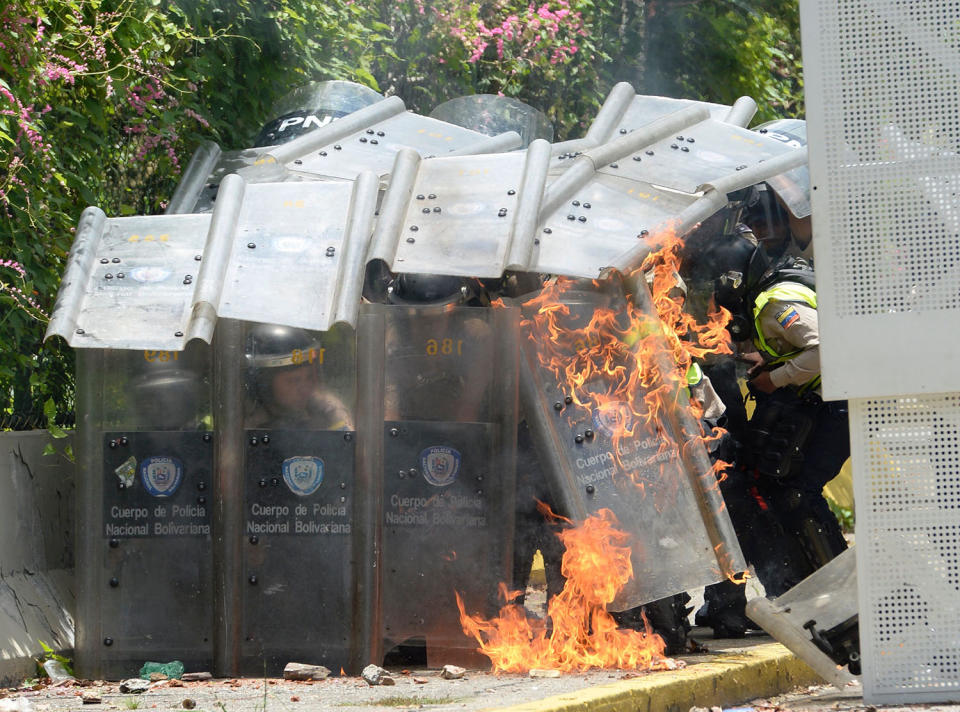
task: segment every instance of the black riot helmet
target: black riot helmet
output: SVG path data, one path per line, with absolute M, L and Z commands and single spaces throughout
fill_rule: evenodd
M 272 115 L 276 117 L 262 127 L 254 143 L 256 147 L 279 145 L 290 141 L 312 130 L 384 99 L 382 95 L 366 86 L 348 81 L 332 80 L 305 84 L 286 95 L 273 106 Z
M 417 273 L 400 273 L 388 285 L 386 291 L 386 299 L 388 303 L 402 305 L 455 305 L 472 303 L 483 294 L 483 289 L 478 279 L 445 275 Z
M 780 255 L 789 241 L 790 233 L 789 216 L 774 190 L 766 183 L 761 183 L 751 187 L 746 193 L 741 219 L 751 230 L 759 242 L 769 254 Z
M 420 306 L 461 305 L 486 305 L 489 301 L 489 293 L 499 288 L 500 280 L 483 280 L 458 276 L 424 273 L 391 273 L 384 262 L 376 260 L 368 264 L 364 284 L 364 296 L 368 301 L 396 305 Z
M 254 324 L 247 331 L 245 349 L 248 388 L 255 400 L 270 411 L 282 411 L 290 408 L 275 391 L 274 383 L 277 375 L 304 369 L 309 375 L 304 386 L 314 385 L 316 367 L 323 361 L 323 350 L 319 342 L 312 338 L 308 332 L 297 328 L 272 324 Z
M 741 341 L 750 337 L 752 330 L 752 302 L 771 264 L 770 259 L 749 231 L 741 229 L 734 233 L 721 236 L 709 245 L 703 257 L 705 263 L 711 265 L 714 275 L 714 299 L 717 305 L 731 311 L 732 319 L 727 328 L 734 340 Z
M 198 428 L 205 411 L 210 407 L 208 390 L 209 350 L 198 342 L 190 342 L 184 351 L 178 352 L 156 351 L 144 351 L 142 357 L 135 358 L 136 370 L 130 382 L 130 395 L 143 426 L 158 430 L 192 430 Z

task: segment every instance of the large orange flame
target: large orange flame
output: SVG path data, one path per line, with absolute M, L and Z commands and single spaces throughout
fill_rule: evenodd
M 626 533 L 617 530 L 617 520 L 611 511 L 603 509 L 579 526 L 566 529 L 559 534 L 566 548 L 562 561 L 562 573 L 567 577 L 563 591 L 549 600 L 547 612 L 551 625 L 549 631 L 544 621 L 529 618 L 521 605 L 509 602 L 502 608 L 498 617 L 490 620 L 468 614 L 458 593 L 457 598 L 464 633 L 477 639 L 482 653 L 491 659 L 494 671 L 523 672 L 536 668 L 581 671 L 592 668 L 651 669 L 675 667 L 676 663 L 663 655 L 665 645 L 662 639 L 651 631 L 621 630 L 605 608 L 633 575 Z M 504 601 L 516 599 L 520 592 L 510 591 L 501 583 L 500 594 Z
M 704 325 L 684 310 L 685 295 L 679 287 L 680 239 L 668 232 L 658 235 L 658 249 L 645 260 L 638 275 L 630 275 L 639 290 L 649 281 L 652 309 L 642 307 L 645 300 L 629 300 L 617 280 L 594 280 L 584 289 L 584 281 L 561 279 L 550 281 L 536 298 L 524 304 L 526 334 L 535 344 L 538 361 L 560 387 L 565 403 L 591 411 L 611 437 L 619 469 L 644 491 L 650 465 L 658 464 L 662 476 L 683 448 L 697 447 L 723 435 L 721 431 L 678 434 L 681 443 L 672 437 L 667 415 L 679 406 L 689 408 L 697 423 L 703 412 L 701 404 L 687 398 L 687 372 L 693 361 L 712 353 L 731 353 L 726 327 L 731 315 L 725 309 L 710 313 Z M 633 576 L 628 535 L 617 530 L 617 520 L 610 510 L 602 509 L 578 526 L 565 529 L 560 535 L 566 547 L 561 566 L 566 582 L 563 591 L 548 602 L 548 622 L 529 618 L 522 606 L 509 602 L 521 595 L 501 584 L 499 593 L 505 603 L 498 617 L 490 620 L 468 614 L 458 593 L 462 630 L 479 641 L 480 651 L 491 659 L 494 671 L 519 672 L 541 667 L 569 671 L 593 668 L 654 669 L 677 665 L 663 656 L 664 641 L 651 631 L 620 630 L 606 609 Z M 658 438 L 657 451 L 640 464 L 624 440 L 634 437 L 638 424 Z M 669 477 L 661 477 L 655 491 L 664 504 L 670 503 Z M 727 463 L 717 462 L 713 468 L 719 479 Z M 717 559 L 728 555 L 718 544 Z
M 648 256 L 637 275 L 641 290 L 647 274 L 651 275 L 652 313 L 641 308 L 610 280 L 594 280 L 586 304 L 571 308 L 571 294 L 584 288 L 582 282 L 562 278 L 549 282 L 537 297 L 524 304 L 524 326 L 529 338 L 536 342 L 539 364 L 553 374 L 568 402 L 595 413 L 610 431 L 619 460 L 621 441 L 633 437 L 638 424 L 659 435 L 659 448 L 644 465 L 671 461 L 681 444 L 666 436 L 671 429 L 664 426 L 665 414 L 679 405 L 687 407 L 686 373 L 693 361 L 712 353 L 732 353 L 726 327 L 731 315 L 724 309 L 709 314 L 706 323 L 701 323 L 684 310 L 685 295 L 678 289 L 681 240 L 668 231 L 659 237 L 659 248 Z M 695 420 L 700 421 L 702 405 L 693 400 L 689 405 Z M 635 467 L 622 467 L 637 485 L 643 486 Z M 705 442 L 721 436 L 721 432 L 699 433 Z

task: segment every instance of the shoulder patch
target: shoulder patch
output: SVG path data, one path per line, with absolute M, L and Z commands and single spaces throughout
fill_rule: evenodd
M 793 306 L 787 306 L 776 314 L 775 318 L 780 325 L 785 329 L 787 329 L 799 320 L 799 314 Z

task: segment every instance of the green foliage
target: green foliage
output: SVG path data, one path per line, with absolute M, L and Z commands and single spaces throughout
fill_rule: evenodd
M 60 662 L 67 674 L 74 676 L 71 659 L 58 653 L 49 645 L 40 639 L 39 643 L 43 651 L 43 656 L 37 659 L 37 667 L 38 675 L 45 678 L 47 674 L 43 667 L 43 663 L 49 660 Z
M 558 140 L 580 134 L 613 83 L 625 79 L 637 82 L 640 62 L 624 59 L 623 49 L 629 49 L 631 57 L 641 58 L 643 15 L 639 5 L 608 0 L 506 0 L 462 2 L 455 0 L 384 0 L 380 5 L 379 22 L 391 30 L 392 44 L 374 58 L 381 87 L 400 96 L 416 111 L 427 114 L 436 105 L 454 97 L 478 93 L 501 94 L 519 99 L 543 111 L 554 124 Z
M 0 407 L 0 413 L 41 413 L 40 404 L 53 400 L 57 412 L 47 422 L 61 422 L 73 411 L 73 353 L 58 340 L 43 345 L 42 338 L 80 213 L 88 205 L 98 205 L 110 216 L 158 213 L 174 190 L 183 162 L 202 138 L 213 138 L 228 146 L 245 146 L 276 97 L 308 78 L 363 78 L 364 71 L 352 69 L 351 60 L 368 45 L 367 15 L 347 0 L 319 3 L 304 0 L 246 1 L 74 0 L 53 3 L 36 0 L 11 0 L 0 11 L 0 184 Z
M 649 0 L 648 5 L 646 90 L 650 93 L 701 99 L 730 104 L 742 95 L 752 96 L 759 105 L 757 121 L 803 115 L 803 102 L 800 55 L 798 5 L 791 0 L 703 0 L 695 3 L 684 0 Z
M 309 80 L 348 79 L 403 98 L 409 108 L 425 114 L 441 102 L 464 94 L 491 93 L 515 97 L 543 111 L 554 123 L 557 140 L 580 136 L 614 82 L 627 80 L 639 91 L 728 102 L 745 93 L 757 98 L 763 119 L 802 112 L 797 10 L 794 0 L 488 0 L 8 0 L 0 9 L 0 338 L 0 413 L 44 413 L 51 424 L 63 423 L 73 410 L 73 353 L 57 339 L 44 345 L 42 338 L 80 213 L 87 205 L 99 205 L 110 217 L 161 212 L 178 181 L 181 168 L 201 139 L 213 139 L 226 149 L 247 147 L 279 97 Z
M 831 511 L 837 519 L 843 532 L 848 533 L 854 532 L 855 528 L 855 512 L 849 508 L 840 505 L 829 497 L 825 498 Z

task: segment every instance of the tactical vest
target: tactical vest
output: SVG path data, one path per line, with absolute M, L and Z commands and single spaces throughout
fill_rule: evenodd
M 817 299 L 815 291 L 806 285 L 791 281 L 777 282 L 771 287 L 758 294 L 754 302 L 753 312 L 755 337 L 754 343 L 760 352 L 772 357 L 768 364 L 780 364 L 790 360 L 804 350 L 798 349 L 782 354 L 778 353 L 766 340 L 761 327 L 760 315 L 763 309 L 772 298 L 782 302 L 804 303 L 813 308 L 817 309 Z M 800 391 L 804 392 L 820 384 L 820 375 L 800 387 Z

